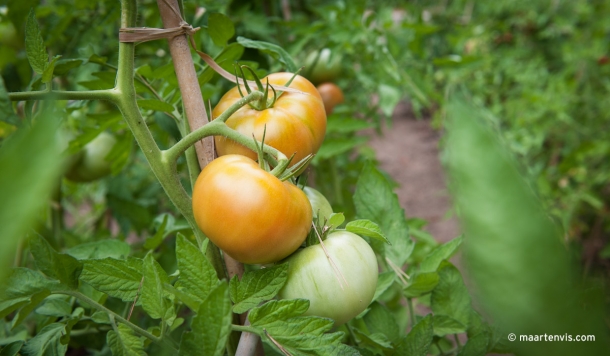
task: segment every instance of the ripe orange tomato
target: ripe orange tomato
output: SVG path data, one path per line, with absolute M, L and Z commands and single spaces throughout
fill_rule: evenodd
M 332 112 L 335 106 L 344 102 L 344 95 L 342 91 L 338 86 L 333 83 L 322 83 L 317 88 L 322 98 L 325 108 L 327 116 Z
M 214 160 L 202 170 L 193 189 L 193 211 L 197 225 L 212 242 L 233 258 L 243 263 L 254 264 L 261 264 L 279 261 L 292 253 L 302 244 L 310 230 L 312 222 L 312 209 L 308 199 L 304 192 L 291 183 L 281 181 L 276 177 L 260 168 L 258 164 L 249 158 L 241 155 L 226 155 Z
M 284 92 L 272 107 L 259 111 L 247 105 L 243 107 L 232 115 L 226 122 L 228 126 L 248 137 L 255 136 L 257 140 L 261 140 L 266 126 L 265 143 L 277 149 L 289 157 L 294 153 L 297 153 L 290 164 L 295 164 L 308 155 L 317 152 L 321 145 L 325 135 L 326 127 L 326 116 L 323 102 L 316 88 L 306 79 L 297 75 L 289 86 L 306 94 Z M 230 154 L 240 154 L 255 160 L 257 159 L 256 153 L 245 147 L 231 140 L 221 136 L 215 136 L 216 149 L 219 156 Z M 220 100 L 212 113 L 212 119 L 217 118 L 230 106 L 242 98 L 236 86 L 227 92 Z M 285 85 L 293 75 L 292 73 L 274 73 L 261 80 L 264 85 L 268 79 L 270 84 Z M 246 93 L 245 89 L 242 85 L 241 92 Z M 274 94 L 270 92 L 270 98 Z

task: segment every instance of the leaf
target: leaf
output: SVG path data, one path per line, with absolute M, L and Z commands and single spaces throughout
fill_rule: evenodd
M 431 309 L 436 314 L 443 314 L 451 317 L 467 326 L 470 318 L 471 310 L 470 297 L 462 279 L 460 272 L 450 263 L 446 262 L 446 264 L 438 270 L 439 279 L 438 284 L 432 293 L 431 300 Z
M 373 349 L 379 350 L 378 352 L 386 352 L 393 349 L 391 342 L 385 335 L 380 333 L 371 334 L 367 334 L 358 329 L 354 329 L 355 335 L 361 339 L 361 343 Z
M 249 319 L 252 325 L 262 325 L 277 320 L 285 320 L 289 318 L 298 316 L 306 312 L 309 307 L 309 301 L 304 299 L 298 299 L 294 300 L 277 300 L 271 301 L 251 310 L 249 314 Z
M 293 73 L 297 71 L 298 69 L 291 56 L 284 49 L 277 45 L 268 42 L 251 40 L 244 37 L 238 36 L 237 38 L 237 42 L 246 48 L 250 48 L 257 49 L 264 53 L 268 54 L 279 61 L 286 66 L 286 70 Z
M 462 323 L 446 315 L 438 314 L 433 315 L 433 324 L 434 334 L 441 337 L 446 335 L 453 334 L 457 334 L 466 332 L 466 326 Z
M 227 283 L 223 282 L 218 285 L 214 290 L 210 292 L 201 305 L 191 324 L 191 332 L 185 333 L 181 341 L 180 350 L 180 355 L 188 356 L 193 355 L 212 356 L 219 355 L 223 355 L 231 328 L 232 317 L 231 306 L 231 302 L 229 298 L 229 289 Z
M 90 259 L 101 259 L 105 258 L 124 259 L 128 257 L 131 249 L 130 245 L 122 241 L 114 239 L 106 239 L 108 240 L 103 240 L 85 243 L 77 245 L 67 250 L 66 253 L 79 260 Z
M 127 326 L 121 323 L 122 324 L 118 324 L 117 330 L 111 330 L 107 333 L 106 338 L 107 343 L 111 351 L 113 356 L 142 356 L 146 355 L 144 348 L 144 340 L 135 334 L 134 331 Z
M 363 318 L 368 330 L 373 334 L 379 333 L 386 336 L 388 340 L 393 343 L 398 341 L 398 340 L 403 333 L 400 329 L 394 316 L 385 306 L 377 302 L 375 302 L 370 305 L 369 310 Z
M 36 308 L 36 313 L 41 315 L 57 317 L 65 317 L 71 315 L 72 311 L 72 305 L 62 298 L 47 298 L 42 305 Z
M 137 101 L 138 106 L 142 109 L 148 110 L 152 110 L 170 113 L 173 113 L 174 109 L 174 106 L 165 102 L 159 100 L 153 99 L 142 99 Z
M 18 341 L 14 341 L 8 344 L 7 344 L 0 349 L 0 356 L 17 356 L 25 341 L 19 340 Z
M 143 268 L 144 280 L 142 286 L 142 293 L 141 297 L 143 309 L 154 319 L 160 319 L 165 317 L 167 310 L 172 307 L 165 297 L 163 285 L 165 284 L 169 284 L 169 279 L 166 273 L 150 253 L 144 258 Z
M 364 168 L 358 180 L 356 191 L 354 195 L 354 203 L 356 207 L 357 217 L 367 219 L 377 222 L 386 237 L 390 242 L 392 246 L 385 246 L 385 250 L 386 256 L 398 266 L 402 266 L 410 255 L 414 246 L 414 242 L 410 239 L 408 225 L 397 197 L 388 181 L 371 163 L 367 163 Z
M 400 343 L 396 346 L 394 355 L 399 356 L 427 356 L 433 337 L 433 327 L 432 314 L 428 314 L 414 326 L 408 334 L 401 339 Z
M 346 230 L 353 233 L 370 237 L 383 242 L 390 244 L 390 243 L 384 235 L 378 225 L 371 221 L 366 219 L 362 219 L 349 222 L 346 226 Z
M 42 74 L 48 66 L 48 56 L 35 15 L 34 9 L 32 8 L 28 16 L 27 23 L 26 22 L 25 40 L 26 54 L 29 62 L 33 70 L 38 74 Z
M 345 221 L 345 217 L 343 213 L 331 213 L 328 220 L 326 224 L 332 228 L 338 228 Z
M 394 282 L 396 274 L 392 271 L 388 272 L 384 272 L 379 274 L 378 277 L 377 284 L 375 292 L 373 299 L 373 301 L 376 301 Z
M 431 292 L 436 287 L 439 282 L 440 277 L 437 272 L 418 272 L 412 275 L 408 285 L 404 289 L 405 296 L 409 298 L 418 297 L 426 294 Z
M 328 135 L 332 133 L 342 133 L 342 134 L 360 131 L 368 128 L 372 128 L 375 126 L 374 124 L 361 119 L 359 119 L 348 117 L 333 117 L 333 119 L 329 119 L 327 123 L 327 127 L 326 134 Z
M 49 291 L 57 290 L 61 290 L 62 288 L 58 281 L 47 278 L 39 272 L 25 268 L 16 268 L 11 270 L 11 274 L 6 282 L 0 285 L 0 318 L 2 318 L 19 308 L 32 302 L 33 296 L 43 292 L 49 293 Z
M 20 121 L 19 117 L 15 113 L 13 108 L 12 103 L 9 98 L 8 93 L 5 86 L 3 78 L 0 75 L 0 120 L 12 125 L 18 125 Z
M 489 337 L 487 333 L 480 333 L 473 337 L 468 339 L 466 343 L 462 348 L 458 354 L 458 356 L 485 356 L 488 351 L 488 347 Z
M 66 353 L 68 345 L 61 342 L 62 337 L 68 332 L 66 329 L 66 325 L 62 323 L 52 323 L 41 329 L 36 336 L 26 342 L 20 352 L 25 356 L 62 355 Z
M 463 238 L 460 236 L 444 244 L 437 247 L 426 256 L 426 258 L 421 262 L 420 267 L 420 272 L 435 272 L 443 260 L 448 260 L 456 252 L 461 245 Z
M 0 209 L 0 285 L 6 276 L 10 272 L 9 268 L 14 258 L 18 240 L 24 237 L 25 233 L 35 225 L 41 211 L 48 206 L 48 200 L 58 181 L 62 163 L 61 151 L 56 138 L 57 125 L 56 118 L 50 111 L 43 113 L 31 126 L 24 125 L 8 138 L 4 140 L 0 149 L 0 165 L 2 172 L 10 172 L 10 174 L 0 174 L 0 195 L 4 209 Z
M 123 301 L 132 302 L 137 294 L 142 278 L 143 260 L 130 257 L 125 260 L 119 260 L 111 258 L 107 258 L 98 260 L 87 260 L 83 261 L 84 265 L 80 278 L 85 282 L 89 284 L 96 289 L 113 297 L 122 299 Z
M 12 321 L 12 327 L 14 328 L 22 323 L 25 319 L 44 299 L 50 295 L 50 292 L 47 288 L 30 296 L 28 303 L 24 304 Z
M 402 97 L 402 91 L 398 88 L 394 87 L 384 84 L 380 84 L 378 88 L 379 96 L 379 106 L 382 111 L 387 117 L 391 116 L 396 106 Z
M 55 69 L 56 62 L 61 58 L 61 55 L 57 55 L 52 58 L 50 64 L 49 62 L 42 74 L 41 82 L 44 83 L 48 83 L 52 80 L 54 71 Z
M 281 264 L 270 268 L 266 268 L 255 271 L 245 273 L 242 277 L 241 282 L 235 275 L 230 282 L 231 299 L 235 304 L 233 307 L 233 312 L 239 314 L 243 313 L 264 301 L 272 299 L 284 285 L 287 279 L 288 273 L 288 264 Z
M 235 29 L 232 21 L 225 15 L 221 13 L 210 13 L 208 20 L 208 32 L 214 44 L 220 47 L 224 47 L 227 43 L 235 34 Z
M 187 240 L 185 236 L 179 233 L 176 239 L 176 257 L 180 274 L 179 280 L 176 286 L 179 290 L 185 293 L 200 304 L 207 296 L 219 283 L 217 275 L 213 267 L 204 254 L 195 246 Z M 199 307 L 197 306 L 196 311 Z
M 345 153 L 367 142 L 368 138 L 360 136 L 355 137 L 341 138 L 327 138 L 323 143 L 313 160 L 313 164 L 318 164 L 319 160 L 329 159 Z
M 62 283 L 73 289 L 78 289 L 79 277 L 83 268 L 82 263 L 70 255 L 57 253 L 44 238 L 37 234 L 34 234 L 30 241 L 30 249 L 37 267 L 49 277 L 57 279 Z
M 84 62 L 82 59 L 60 59 L 56 64 L 54 69 L 54 73 L 59 76 L 63 75 L 67 73 L 72 69 L 77 68 Z

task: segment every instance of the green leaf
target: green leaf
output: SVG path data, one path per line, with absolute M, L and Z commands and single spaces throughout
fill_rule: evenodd
M 323 143 L 313 160 L 313 164 L 318 164 L 319 160 L 329 159 L 345 153 L 351 150 L 368 142 L 368 138 L 360 136 L 355 137 L 339 138 L 327 138 Z
M 25 35 L 26 36 L 25 40 L 26 54 L 32 68 L 37 74 L 43 74 L 48 65 L 48 56 L 35 15 L 34 9 L 31 9 L 27 19 Z
M 402 338 L 400 342 L 396 346 L 394 355 L 399 356 L 427 356 L 433 337 L 433 327 L 432 314 L 428 314 L 414 326 L 408 334 Z
M 264 53 L 268 54 L 279 61 L 286 66 L 286 70 L 293 73 L 299 70 L 291 56 L 284 49 L 277 45 L 268 42 L 251 40 L 244 37 L 237 37 L 237 42 L 246 48 L 250 48 L 257 49 Z
M 483 356 L 487 355 L 488 349 L 489 337 L 487 333 L 480 333 L 473 337 L 468 339 L 466 343 L 462 348 L 458 354 L 458 356 Z
M 426 258 L 421 262 L 420 267 L 420 272 L 435 272 L 438 268 L 443 260 L 447 260 L 456 253 L 462 242 L 462 237 L 460 236 L 444 244 L 437 247 L 426 256 Z
M 376 301 L 381 295 L 383 293 L 394 283 L 396 275 L 393 271 L 389 271 L 391 272 L 384 272 L 379 274 L 378 277 L 377 284 L 375 292 L 373 299 L 373 301 Z
M 389 339 L 383 334 L 379 333 L 371 334 L 367 334 L 358 329 L 354 329 L 355 334 L 361 341 L 361 343 L 373 349 L 379 350 L 377 353 L 392 350 L 392 345 Z
M 111 322 L 108 313 L 107 313 L 103 311 L 97 311 L 91 316 L 91 320 L 99 324 L 111 324 Z
M 144 279 L 142 287 L 142 293 L 141 297 L 143 309 L 154 319 L 159 319 L 164 318 L 168 310 L 173 307 L 165 297 L 163 285 L 165 284 L 169 284 L 169 279 L 166 273 L 150 253 L 144 258 L 143 269 Z
M 36 313 L 41 315 L 57 317 L 65 317 L 71 315 L 72 311 L 72 306 L 64 299 L 66 298 L 62 296 L 58 298 L 47 298 L 42 305 L 36 308 Z
M 29 299 L 29 302 L 22 307 L 12 321 L 12 326 L 13 328 L 21 324 L 25 319 L 44 299 L 50 295 L 50 291 L 45 289 L 32 295 Z
M 11 270 L 11 274 L 6 282 L 0 285 L 0 318 L 2 318 L 19 308 L 32 302 L 32 297 L 40 293 L 63 289 L 61 285 L 58 281 L 50 279 L 44 276 L 40 272 L 24 268 L 16 268 Z
M 383 242 L 391 244 L 383 234 L 379 226 L 373 222 L 369 220 L 365 219 L 350 221 L 346 226 L 346 230 L 353 233 L 370 237 Z
M 418 297 L 426 294 L 431 292 L 436 287 L 439 282 L 440 277 L 437 272 L 418 272 L 412 275 L 408 285 L 404 289 L 405 296 L 409 298 Z
M 17 356 L 25 341 L 19 340 L 18 341 L 14 341 L 6 345 L 0 349 L 0 356 Z
M 144 99 L 136 101 L 138 105 L 141 109 L 148 110 L 152 110 L 170 113 L 173 113 L 174 109 L 174 106 L 165 102 L 159 100 L 153 99 Z
M 378 88 L 379 96 L 379 106 L 382 111 L 386 116 L 390 117 L 394 111 L 396 106 L 402 97 L 402 91 L 398 88 L 394 87 L 384 84 L 380 84 Z
M 133 302 L 138 291 L 142 280 L 143 260 L 130 257 L 125 260 L 119 260 L 111 258 L 107 258 L 98 260 L 87 260 L 83 261 L 84 265 L 80 278 L 83 281 L 89 284 L 94 288 L 99 291 L 128 302 Z
M 191 332 L 185 333 L 181 341 L 180 350 L 180 354 L 185 356 L 196 355 L 208 356 L 223 355 L 231 328 L 232 319 L 231 304 L 229 297 L 229 289 L 227 283 L 223 282 L 218 285 L 214 290 L 210 292 L 202 303 L 198 311 L 191 324 Z
M 12 125 L 18 125 L 20 121 L 19 117 L 15 113 L 13 108 L 12 103 L 9 98 L 8 93 L 5 86 L 3 78 L 0 75 L 0 121 L 3 121 Z
M 77 68 L 84 62 L 82 59 L 60 59 L 56 64 L 55 66 L 54 73 L 59 76 L 63 75 L 67 73 L 72 69 Z
M 466 326 L 462 323 L 446 315 L 438 314 L 433 315 L 433 324 L 434 334 L 441 337 L 446 335 L 453 334 L 457 334 L 466 332 Z
M 231 300 L 235 303 L 233 307 L 233 312 L 239 314 L 243 313 L 264 301 L 272 299 L 284 285 L 287 279 L 288 273 L 288 264 L 281 264 L 276 266 L 245 273 L 240 281 L 235 275 L 230 282 Z
M 373 164 L 367 162 L 359 178 L 354 196 L 354 203 L 356 207 L 357 217 L 367 219 L 377 222 L 386 237 L 390 242 L 392 246 L 385 246 L 385 250 L 386 256 L 398 266 L 402 266 L 407 260 L 413 250 L 414 244 L 410 238 L 408 225 L 397 197 L 391 185 L 383 175 L 377 170 Z
M 332 228 L 338 228 L 345 221 L 345 217 L 343 213 L 331 213 L 328 220 L 326 224 Z
M 163 219 L 161 224 L 158 228 L 156 234 L 148 238 L 147 238 L 143 246 L 146 249 L 155 249 L 162 243 L 164 238 L 166 235 L 166 227 L 170 218 L 173 220 L 173 216 L 168 214 L 164 214 L 161 219 Z
M 25 124 L 3 142 L 0 148 L 0 165 L 2 172 L 10 172 L 10 174 L 0 174 L 0 194 L 3 206 L 0 210 L 0 283 L 10 271 L 10 266 L 14 258 L 18 240 L 22 238 L 35 225 L 41 210 L 48 207 L 48 200 L 52 191 L 56 188 L 62 166 L 61 150 L 58 144 L 56 135 L 57 127 L 56 117 L 50 110 L 45 112 L 30 126 Z
M 144 350 L 144 340 L 135 334 L 134 331 L 127 326 L 121 323 L 118 326 L 117 330 L 111 330 L 107 333 L 106 338 L 107 343 L 111 351 L 113 356 L 144 356 L 147 354 Z
M 62 337 L 68 332 L 66 329 L 66 325 L 62 323 L 53 323 L 46 326 L 39 331 L 34 338 L 28 340 L 21 350 L 21 352 L 24 356 L 63 355 L 66 353 L 68 345 L 61 342 Z
M 49 83 L 52 79 L 55 68 L 56 63 L 61 57 L 61 55 L 57 55 L 52 58 L 51 61 L 46 67 L 43 73 L 42 74 L 41 82 L 47 84 L 45 83 Z
M 333 119 L 329 119 L 327 123 L 327 127 L 326 134 L 328 135 L 332 133 L 342 133 L 342 134 L 360 131 L 368 128 L 372 128 L 375 126 L 374 124 L 361 119 L 359 119 L 348 117 L 333 117 Z
M 249 314 L 249 319 L 252 325 L 263 325 L 278 320 L 286 320 L 289 318 L 301 315 L 307 311 L 309 307 L 309 301 L 304 299 L 298 299 L 294 300 L 277 300 L 271 301 L 251 310 Z
M 82 263 L 70 255 L 57 253 L 44 238 L 37 234 L 34 234 L 30 241 L 30 249 L 37 267 L 48 276 L 58 280 L 72 289 L 78 289 L 79 277 L 83 268 Z
M 203 253 L 195 246 L 187 240 L 185 236 L 179 233 L 176 239 L 176 257 L 180 273 L 179 280 L 175 287 L 200 304 L 207 296 L 219 283 L 217 275 L 212 265 Z M 198 311 L 198 307 L 193 310 Z
M 373 334 L 381 334 L 386 336 L 388 340 L 393 343 L 397 342 L 400 337 L 403 333 L 400 329 L 394 316 L 385 306 L 377 302 L 373 302 L 370 306 L 368 311 L 363 318 L 368 330 Z
M 102 240 L 80 244 L 69 249 L 65 252 L 68 254 L 79 260 L 90 259 L 101 259 L 105 258 L 124 259 L 131 253 L 131 247 L 126 242 L 114 239 L 108 239 L 106 240 Z
M 208 20 L 208 32 L 214 44 L 220 47 L 224 47 L 227 43 L 235 34 L 235 29 L 232 21 L 225 15 L 221 13 L 210 13 Z
M 467 326 L 470 318 L 471 308 L 470 297 L 462 279 L 460 272 L 451 263 L 447 263 L 438 270 L 439 279 L 438 284 L 432 293 L 431 300 L 431 309 L 436 314 L 443 314 L 451 317 Z

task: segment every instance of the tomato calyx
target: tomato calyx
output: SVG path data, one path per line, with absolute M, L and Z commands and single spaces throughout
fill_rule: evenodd
M 269 85 L 268 77 L 265 87 L 256 74 L 253 69 L 245 65 L 239 65 L 235 64 L 235 70 L 236 82 L 239 83 L 238 70 L 241 76 L 247 94 L 251 94 L 252 90 L 245 75 L 244 68 L 249 71 L 253 79 L 257 86 L 257 90 L 263 93 L 264 95 L 262 99 L 255 101 L 249 103 L 249 106 L 256 110 L 261 111 L 273 107 L 276 102 L 282 95 L 285 91 L 276 91 L 274 87 Z M 300 70 L 300 68 L 284 85 L 284 87 L 288 87 L 297 76 Z M 241 97 L 245 96 L 239 84 L 237 88 Z M 269 98 L 269 89 L 271 89 L 273 93 L 273 97 Z

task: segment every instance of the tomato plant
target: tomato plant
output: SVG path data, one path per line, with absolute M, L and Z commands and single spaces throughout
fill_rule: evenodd
M 320 51 L 314 51 L 308 55 L 305 61 L 305 72 L 307 77 L 315 84 L 326 82 L 332 82 L 338 78 L 341 72 L 341 56 L 327 48 L 325 48 Z
M 342 90 L 337 85 L 333 83 L 327 82 L 328 83 L 323 83 L 317 86 L 317 88 L 323 100 L 327 116 L 330 115 L 334 109 L 334 107 L 344 102 L 344 95 Z
M 208 238 L 232 257 L 241 262 L 250 264 L 275 262 L 289 255 L 299 247 L 306 237 L 310 229 L 312 220 L 311 206 L 305 194 L 293 184 L 281 181 L 276 177 L 260 168 L 254 161 L 247 157 L 238 155 L 227 155 L 218 158 L 208 165 L 199 176 L 193 190 L 193 211 L 198 225 Z
M 259 110 L 249 106 L 245 106 L 229 117 L 226 122 L 228 126 L 248 137 L 254 137 L 260 141 L 265 133 L 265 143 L 277 149 L 289 157 L 294 154 L 293 164 L 298 162 L 305 157 L 318 151 L 324 138 L 326 129 L 326 116 L 322 100 L 316 88 L 306 79 L 300 76 L 296 76 L 289 86 L 306 94 L 287 92 L 282 93 L 272 106 Z M 256 154 L 251 150 L 231 140 L 221 136 L 215 136 L 215 142 L 217 151 L 220 156 L 230 154 L 240 154 L 256 160 Z M 229 107 L 242 98 L 240 91 L 236 87 L 226 92 L 212 112 L 213 119 L 215 119 Z M 267 81 L 273 85 L 285 85 L 294 75 L 290 73 L 274 73 L 262 79 L 263 84 Z M 241 88 L 242 92 L 245 92 L 245 88 Z
M 66 178 L 75 182 L 89 182 L 103 177 L 111 173 L 111 167 L 112 163 L 106 158 L 118 140 L 111 134 L 106 132 L 102 132 L 94 139 L 83 147 L 81 151 L 77 153 L 75 158 L 71 158 L 74 160 L 66 174 Z
M 303 298 L 310 300 L 310 306 L 306 314 L 331 318 L 335 321 L 335 326 L 342 325 L 366 309 L 372 300 L 375 293 L 378 275 L 378 266 L 375 254 L 366 241 L 356 234 L 346 231 L 338 231 L 330 234 L 324 244 L 330 258 L 333 259 L 340 273 L 335 272 L 321 244 L 310 246 L 296 253 L 287 260 L 289 264 L 289 275 L 285 285 L 279 294 L 280 298 L 289 299 Z
M 332 207 L 324 195 L 317 190 L 313 188 L 309 187 L 304 187 L 303 191 L 304 191 L 312 207 L 313 218 L 319 218 L 323 221 L 328 220 L 333 211 Z

